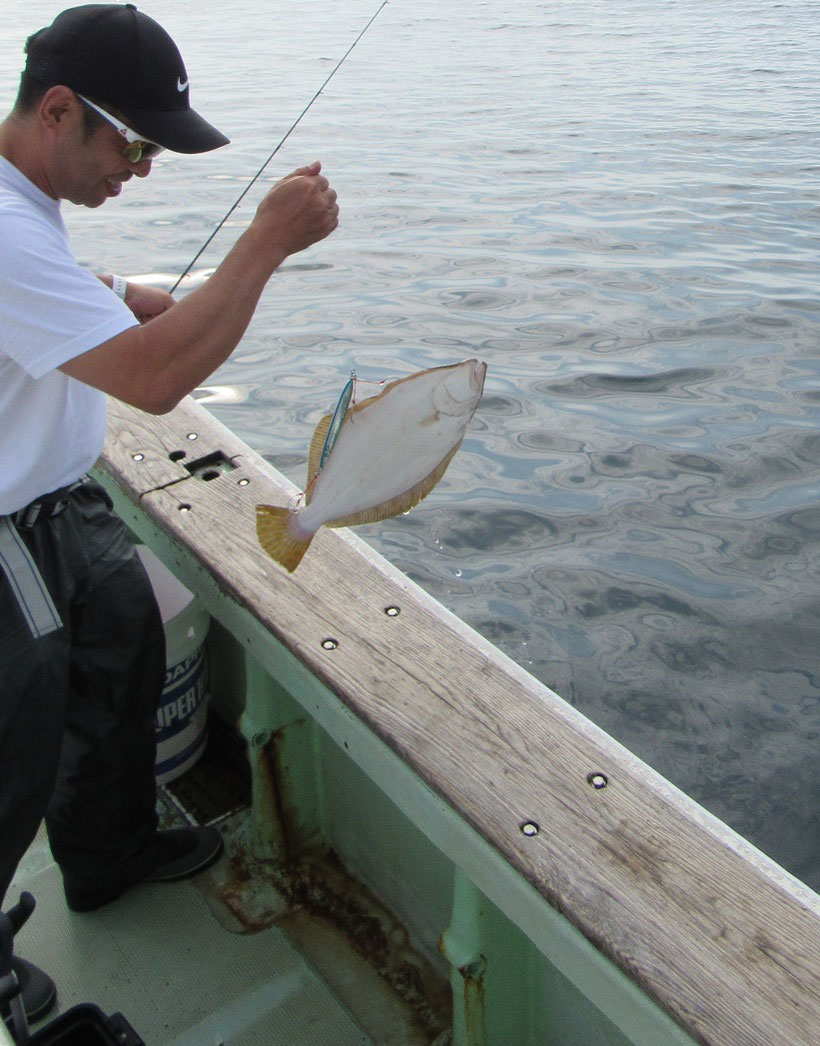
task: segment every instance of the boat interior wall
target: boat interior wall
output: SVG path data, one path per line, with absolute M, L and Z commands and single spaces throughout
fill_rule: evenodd
M 362 899 L 342 891 L 342 903 L 332 898 L 327 884 L 312 879 L 312 889 L 325 891 L 315 911 L 367 942 L 365 950 L 396 991 L 439 1013 L 446 1010 L 455 1025 L 452 1042 L 472 1046 L 488 1043 L 578 1043 L 618 1046 L 632 1042 L 516 927 L 388 796 L 349 754 L 351 739 L 338 744 L 249 655 L 245 678 L 247 703 L 240 722 L 248 740 L 253 787 L 254 855 L 261 860 L 301 864 L 319 874 L 321 855 L 338 857 L 347 873 L 374 895 L 366 915 L 367 927 L 350 925 L 350 912 Z M 231 641 L 230 634 L 215 630 L 211 661 L 219 661 Z M 445 983 L 452 977 L 453 1005 L 444 1005 L 430 975 Z M 420 782 L 405 788 L 418 796 Z M 396 953 L 392 962 L 384 961 L 389 951 Z
M 220 625 L 209 641 L 223 645 L 225 692 L 216 707 L 247 740 L 253 783 L 254 848 L 274 865 L 329 852 L 391 913 L 433 973 L 445 971 L 451 982 L 453 1046 L 636 1043 L 806 1046 L 820 1025 L 820 911 L 817 897 L 467 628 L 348 532 L 321 531 L 296 574 L 288 575 L 267 557 L 256 542 L 255 507 L 260 502 L 285 505 L 295 491 L 277 472 L 190 399 L 162 419 L 111 402 L 108 445 L 97 469 L 123 519 L 194 592 Z
M 221 717 L 237 712 L 237 694 L 244 695 L 239 721 L 247 746 L 253 786 L 251 849 L 257 862 L 272 862 L 281 869 L 273 874 L 278 888 L 292 899 L 297 909 L 302 907 L 348 933 L 394 991 L 415 1010 L 417 1020 L 436 1042 L 443 1012 L 452 1026 L 450 1043 L 462 1045 L 545 1043 L 621 1046 L 638 1040 L 627 1036 L 527 938 L 375 783 L 363 767 L 380 772 L 349 730 L 335 741 L 273 677 L 218 624 L 209 634 L 209 662 L 218 666 L 212 704 Z M 244 923 L 258 928 L 273 917 L 299 945 L 305 944 L 305 923 L 299 918 L 259 908 L 259 889 L 239 900 L 233 891 L 229 905 Z M 408 774 L 399 786 L 417 807 L 431 800 L 437 808 L 442 804 Z M 336 982 L 338 968 L 330 969 L 315 952 L 310 959 L 350 1006 L 349 990 Z M 581 937 L 578 943 L 607 979 L 611 969 Z M 310 876 L 311 900 L 292 887 L 295 877 Z M 440 987 L 452 979 L 452 999 L 443 1000 Z M 448 813 L 450 836 L 459 834 L 452 815 Z M 346 875 L 333 875 L 337 858 Z M 248 862 L 243 862 L 242 879 L 247 881 Z M 657 1009 L 643 998 L 641 1008 Z M 635 1023 L 637 1013 L 620 1019 Z M 647 1021 L 653 1035 L 657 1022 Z

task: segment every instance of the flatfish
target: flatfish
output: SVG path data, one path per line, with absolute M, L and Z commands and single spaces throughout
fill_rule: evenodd
M 313 436 L 309 454 L 308 482 L 303 503 L 297 508 L 257 505 L 257 535 L 262 546 L 270 556 L 291 572 L 297 567 L 317 531 L 323 526 L 340 527 L 375 522 L 408 511 L 434 489 L 460 446 L 483 390 L 487 364 L 473 358 L 456 364 L 424 370 L 390 383 L 378 394 L 349 407 L 339 425 L 339 410 L 320 419 Z

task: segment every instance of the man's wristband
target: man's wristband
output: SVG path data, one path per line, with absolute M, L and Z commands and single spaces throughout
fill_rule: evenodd
M 112 275 L 112 290 L 119 298 L 125 301 L 127 287 L 127 283 L 126 279 L 118 275 Z

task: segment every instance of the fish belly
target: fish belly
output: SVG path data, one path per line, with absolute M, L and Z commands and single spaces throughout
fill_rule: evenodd
M 425 439 L 419 439 L 416 433 L 419 424 L 400 423 L 386 436 L 377 432 L 364 415 L 353 420 L 340 435 L 330 459 L 315 483 L 310 504 L 300 512 L 302 526 L 310 530 L 335 520 L 353 516 L 384 504 L 413 489 L 435 470 L 461 440 L 461 426 L 440 426 L 440 431 L 422 430 Z

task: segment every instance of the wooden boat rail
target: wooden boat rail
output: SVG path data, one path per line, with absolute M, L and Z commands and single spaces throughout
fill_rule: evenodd
M 108 444 L 97 470 L 127 523 L 170 535 L 175 568 L 183 579 L 193 571 L 256 623 L 342 703 L 350 721 L 365 725 L 521 879 L 516 912 L 536 912 L 545 900 L 662 1009 L 692 1040 L 724 1046 L 808 1046 L 820 1029 L 820 910 L 817 896 L 692 801 L 420 590 L 348 531 L 321 531 L 295 575 L 290 576 L 262 552 L 255 537 L 255 506 L 261 502 L 286 505 L 294 490 L 272 467 L 191 399 L 161 419 L 111 401 Z M 475 860 L 465 873 L 488 895 L 493 892 L 493 863 Z M 539 919 L 520 928 L 536 940 Z

